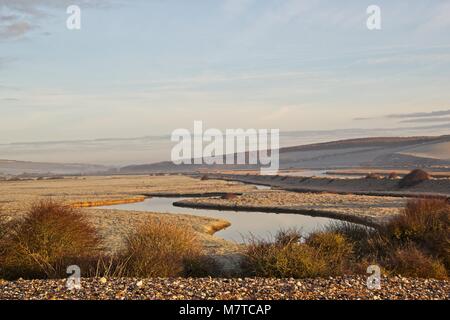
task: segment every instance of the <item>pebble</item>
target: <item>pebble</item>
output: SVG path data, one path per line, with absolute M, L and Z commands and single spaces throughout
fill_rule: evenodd
M 312 299 L 355 300 L 427 299 L 450 300 L 450 280 L 441 280 L 392 277 L 383 277 L 381 290 L 369 290 L 366 286 L 366 276 L 344 276 L 324 279 L 286 279 L 252 278 L 235 279 L 205 278 L 179 278 L 175 279 L 161 278 L 144 279 L 132 278 L 83 278 L 81 290 L 67 290 L 65 279 L 57 280 L 26 280 L 8 281 L 0 280 L 0 299 L 11 299 L 16 300 L 29 299 L 38 300 L 61 299 L 131 299 L 135 300 L 158 299 L 197 300 L 202 299 L 239 300 L 246 299 L 293 300 L 297 299 L 302 300 Z

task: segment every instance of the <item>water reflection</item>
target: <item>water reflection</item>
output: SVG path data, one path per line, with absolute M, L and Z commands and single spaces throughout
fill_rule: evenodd
M 248 237 L 251 234 L 258 237 L 267 237 L 274 234 L 281 228 L 285 229 L 294 227 L 299 228 L 306 234 L 328 225 L 332 222 L 337 220 L 327 218 L 306 216 L 297 214 L 281 214 L 257 212 L 229 211 L 225 211 L 206 209 L 197 209 L 176 207 L 172 204 L 183 199 L 181 198 L 174 198 L 154 197 L 139 203 L 135 203 L 101 207 L 107 209 L 115 209 L 137 211 L 146 211 L 162 213 L 187 214 L 198 216 L 208 217 L 227 220 L 231 223 L 231 226 L 214 234 L 226 240 L 242 243 L 244 237 Z

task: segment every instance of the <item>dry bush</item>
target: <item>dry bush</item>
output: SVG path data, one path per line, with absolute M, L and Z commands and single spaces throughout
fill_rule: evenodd
M 337 233 L 325 232 L 318 232 L 310 235 L 306 240 L 306 244 L 318 250 L 326 262 L 329 273 L 341 274 L 348 270 L 353 251 L 353 245 L 342 235 Z
M 413 243 L 426 252 L 443 260 L 449 270 L 450 268 L 449 262 L 450 248 L 450 206 L 445 200 L 429 199 L 421 199 L 417 200 L 410 200 L 402 213 L 393 219 L 381 229 L 381 236 L 392 242 L 398 243 L 399 246 L 411 243 Z
M 378 264 L 388 273 L 394 273 L 407 276 L 442 279 L 447 278 L 450 268 L 450 234 L 449 230 L 450 206 L 445 200 L 425 199 L 423 200 L 410 200 L 403 211 L 388 222 L 376 228 L 362 226 L 351 223 L 337 223 L 330 226 L 323 231 L 314 233 L 304 239 L 298 230 L 282 230 L 272 239 L 266 240 L 251 238 L 247 247 L 243 268 L 247 275 L 269 277 L 293 277 L 298 278 L 337 275 L 358 272 L 364 272 L 369 264 Z
M 437 277 L 442 278 L 445 274 L 442 269 L 448 273 L 450 269 L 450 222 L 450 206 L 446 201 L 433 199 L 421 199 L 417 200 L 410 200 L 402 212 L 385 224 L 376 229 L 358 226 L 353 224 L 346 223 L 334 225 L 329 228 L 327 232 L 335 232 L 343 235 L 353 244 L 355 257 L 358 262 L 371 261 L 381 265 L 387 270 L 407 276 L 413 275 L 432 278 Z
M 392 252 L 390 252 L 387 258 L 387 264 L 391 272 L 397 274 L 408 277 L 430 278 L 439 279 L 447 279 L 447 272 L 445 267 L 441 261 L 425 253 L 412 245 L 401 248 L 399 248 Z
M 374 179 L 378 180 L 382 178 L 381 175 L 380 175 L 376 173 L 370 173 L 366 175 L 365 179 Z
M 247 275 L 265 277 L 287 278 L 289 277 L 300 278 L 315 277 L 324 274 L 326 269 L 326 264 L 319 256 L 317 251 L 304 244 L 298 243 L 283 246 L 272 243 L 259 240 L 259 241 L 248 244 L 245 255 L 246 257 L 242 265 L 243 270 Z
M 398 178 L 399 176 L 395 171 L 390 173 L 389 172 L 388 179 L 389 179 L 393 180 Z
M 278 245 L 285 246 L 290 244 L 295 243 L 301 242 L 303 238 L 301 229 L 294 228 L 290 228 L 288 229 L 280 229 L 277 233 L 275 237 L 275 243 Z
M 209 179 L 208 175 L 201 175 L 203 176 L 199 179 L 202 181 L 204 181 L 209 180 Z
M 125 265 L 125 272 L 128 276 L 139 277 L 173 277 L 182 275 L 186 270 L 187 263 L 191 262 L 201 256 L 201 245 L 194 232 L 189 229 L 168 222 L 164 222 L 156 219 L 150 219 L 138 227 L 136 231 L 127 237 L 126 242 L 126 248 L 122 255 L 122 259 Z
M 325 231 L 333 233 L 341 234 L 342 235 L 349 240 L 353 242 L 358 242 L 368 238 L 367 237 L 375 230 L 369 227 L 353 223 L 342 221 L 337 221 L 339 222 L 334 222 L 329 225 L 325 230 Z
M 0 211 L 0 262 L 1 264 L 1 258 L 4 256 L 6 247 L 6 243 L 9 227 L 9 222 L 8 224 L 9 219 Z M 0 264 L 0 277 L 2 268 Z
M 294 231 L 282 231 L 275 237 L 275 241 L 251 238 L 247 246 L 242 267 L 245 273 L 252 276 L 287 278 L 291 277 L 296 278 L 322 277 L 341 274 L 351 253 L 351 245 L 341 236 L 333 234 L 317 234 L 309 239 L 304 243 L 301 242 L 301 237 Z
M 47 200 L 34 203 L 23 218 L 7 223 L 7 231 L 3 234 L 0 244 L 0 275 L 5 278 L 47 278 L 66 277 L 66 267 L 74 264 L 81 265 L 99 253 L 99 239 L 94 228 L 87 222 L 81 212 L 77 210 L 52 201 Z
M 405 188 L 412 187 L 424 181 L 430 180 L 430 176 L 426 171 L 419 169 L 415 169 L 408 174 L 403 177 L 399 182 L 399 187 L 401 188 Z
M 373 251 L 374 253 L 374 240 L 377 235 L 377 231 L 374 229 L 369 227 L 348 222 L 338 222 L 330 224 L 325 231 L 328 232 L 341 235 L 348 241 L 352 243 L 353 249 L 353 253 L 356 259 L 363 259 L 374 258 Z

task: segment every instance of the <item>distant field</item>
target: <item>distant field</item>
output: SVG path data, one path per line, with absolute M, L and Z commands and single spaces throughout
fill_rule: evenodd
M 421 146 L 414 148 L 408 150 L 404 152 L 399 152 L 402 154 L 418 157 L 429 158 L 437 159 L 450 160 L 450 142 L 445 142 L 441 143 L 434 144 Z
M 353 175 L 357 176 L 366 175 L 370 173 L 378 174 L 383 175 L 388 175 L 393 172 L 397 173 L 399 175 L 404 175 L 408 174 L 411 170 L 397 169 L 388 170 L 390 169 L 367 168 L 362 168 L 360 169 L 345 169 L 331 170 L 327 170 L 326 173 L 332 175 Z M 429 171 L 432 177 L 439 178 L 450 178 L 450 171 Z

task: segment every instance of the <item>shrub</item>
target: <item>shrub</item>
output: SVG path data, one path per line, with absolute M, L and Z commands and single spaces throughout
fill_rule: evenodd
M 258 242 L 250 243 L 247 248 L 246 253 L 246 258 L 243 263 L 242 267 L 245 273 L 254 276 L 269 277 L 286 278 L 291 277 L 298 278 L 315 277 L 325 274 L 326 268 L 325 262 L 319 257 L 319 253 L 312 248 L 304 244 L 299 243 L 291 244 L 284 246 L 260 240 Z
M 307 239 L 306 243 L 301 243 L 299 233 L 288 229 L 288 231 L 280 231 L 276 236 L 274 241 L 268 240 L 264 240 L 252 238 L 246 249 L 245 258 L 242 266 L 244 271 L 249 275 L 256 276 L 286 278 L 290 277 L 297 278 L 304 278 L 335 275 L 341 273 L 351 252 L 351 245 L 340 235 L 322 233 L 313 235 Z
M 0 274 L 5 278 L 47 278 L 66 277 L 66 267 L 73 264 L 81 265 L 99 252 L 99 239 L 95 231 L 85 219 L 81 212 L 77 210 L 52 201 L 39 201 L 32 206 L 22 219 L 12 221 L 7 224 L 8 230 L 3 234 L 0 244 Z
M 365 179 L 381 179 L 381 175 L 380 175 L 376 173 L 370 173 L 366 175 Z
M 445 200 L 427 199 L 421 199 L 417 200 L 409 200 L 403 213 L 394 218 L 380 230 L 383 237 L 387 238 L 389 241 L 398 243 L 401 246 L 409 243 L 413 243 L 423 250 L 431 254 L 441 258 L 445 261 L 447 268 L 449 268 L 450 240 L 450 206 Z
M 403 177 L 399 182 L 399 187 L 401 188 L 405 188 L 412 187 L 422 182 L 430 179 L 430 175 L 425 171 L 420 169 L 415 169 L 408 174 Z
M 128 236 L 126 243 L 126 248 L 122 255 L 122 259 L 125 263 L 126 274 L 129 276 L 140 277 L 172 277 L 179 276 L 186 271 L 186 263 L 195 259 L 201 256 L 201 245 L 193 231 L 174 224 L 153 219 L 150 219 L 139 226 L 135 232 Z
M 208 175 L 201 175 L 203 176 L 199 179 L 202 181 L 204 181 L 209 180 L 209 179 Z
M 353 252 L 353 246 L 344 236 L 337 233 L 325 232 L 318 232 L 310 235 L 306 241 L 307 244 L 312 247 L 317 249 L 326 262 L 330 273 L 340 274 L 341 273 L 348 269 L 348 264 Z
M 328 232 L 335 233 L 342 235 L 349 240 L 353 242 L 357 242 L 366 239 L 373 232 L 373 228 L 353 223 L 348 222 L 344 222 L 338 221 L 340 222 L 334 222 L 329 225 L 325 230 Z
M 0 262 L 1 264 L 1 259 L 4 255 L 6 251 L 6 245 L 5 241 L 7 240 L 8 230 L 9 230 L 8 223 L 9 225 L 7 217 L 5 216 L 0 212 Z M 1 274 L 1 270 L 2 268 L 0 263 L 0 265 L 0 276 Z
M 300 229 L 292 228 L 288 229 L 280 229 L 277 233 L 275 237 L 275 243 L 278 245 L 285 246 L 294 243 L 299 243 L 302 239 L 303 238 Z
M 357 259 L 371 259 L 376 256 L 374 248 L 374 239 L 376 239 L 377 232 L 375 229 L 365 226 L 347 222 L 337 222 L 329 225 L 326 229 L 327 232 L 333 233 L 341 235 L 348 241 L 352 244 L 353 249 L 353 253 Z
M 439 279 L 447 279 L 447 272 L 445 266 L 438 259 L 426 254 L 413 245 L 409 245 L 398 249 L 397 249 L 389 254 L 386 264 L 390 271 L 397 274 L 408 277 L 430 278 Z
M 389 172 L 388 179 L 394 180 L 392 179 L 397 179 L 399 177 L 397 173 L 395 172 L 391 172 L 390 174 Z
M 408 200 L 404 210 L 385 224 L 376 229 L 359 226 L 348 223 L 342 223 L 333 225 L 326 230 L 330 232 L 334 232 L 345 236 L 353 245 L 355 258 L 359 264 L 364 261 L 370 261 L 383 266 L 387 270 L 407 276 L 416 276 L 437 278 L 443 278 L 450 269 L 450 235 L 449 228 L 450 206 L 446 201 L 433 199 Z

